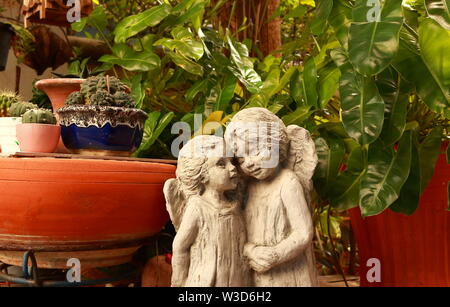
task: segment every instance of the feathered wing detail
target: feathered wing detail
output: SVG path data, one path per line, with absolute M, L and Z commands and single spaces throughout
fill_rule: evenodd
M 178 185 L 177 179 L 173 178 L 166 181 L 164 185 L 163 191 L 165 196 L 166 204 L 166 208 L 169 213 L 172 222 L 174 226 L 176 231 L 178 231 L 185 209 L 186 205 L 186 201 L 184 196 Z
M 311 198 L 311 194 L 313 190 L 313 186 L 312 179 L 318 160 L 314 142 L 311 137 L 309 131 L 296 125 L 289 125 L 287 128 L 287 132 L 290 142 L 290 148 L 286 166 L 294 171 L 299 179 L 304 189 L 304 193 L 309 207 L 312 209 Z

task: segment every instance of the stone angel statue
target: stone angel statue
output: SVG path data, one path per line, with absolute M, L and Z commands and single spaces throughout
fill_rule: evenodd
M 295 125 L 286 126 L 276 115 L 264 108 L 248 108 L 238 112 L 226 129 L 225 138 L 227 144 L 237 157 L 240 172 L 247 177 L 247 198 L 244 211 L 248 240 L 245 246 L 244 253 L 253 271 L 252 278 L 255 286 L 317 286 L 318 284 L 312 249 L 313 227 L 310 205 L 310 194 L 312 190 L 311 180 L 318 160 L 314 143 L 307 130 Z
M 236 168 L 232 163 L 232 157 L 226 157 L 224 139 L 216 136 L 197 136 L 189 141 L 181 150 L 179 154 L 176 178 L 166 181 L 164 188 L 167 209 L 177 232 L 173 244 L 172 273 L 172 286 L 204 287 L 219 286 L 250 286 L 250 271 L 243 255 L 246 233 L 242 209 L 240 203 L 227 196 L 227 192 L 236 189 L 239 181 L 239 176 Z

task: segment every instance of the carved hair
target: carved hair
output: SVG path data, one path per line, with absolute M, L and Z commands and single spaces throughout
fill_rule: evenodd
M 248 138 L 249 134 L 244 132 L 235 124 L 239 122 L 250 123 L 264 124 L 265 123 L 269 124 L 267 134 L 265 137 L 268 138 L 269 143 L 273 144 L 278 143 L 279 145 L 279 162 L 282 163 L 287 159 L 289 151 L 289 139 L 287 133 L 287 129 L 282 120 L 276 116 L 276 115 L 264 108 L 260 108 L 254 107 L 255 108 L 250 108 L 239 111 L 232 119 L 230 125 L 226 128 L 225 137 L 228 146 L 231 146 L 231 149 L 235 155 L 239 147 L 237 143 L 243 140 L 244 136 Z M 271 124 L 275 124 L 274 126 L 279 128 L 277 130 L 273 129 Z M 265 142 L 265 139 L 257 139 L 261 142 Z M 251 133 L 249 138 L 256 138 Z
M 223 138 L 209 135 L 196 136 L 184 145 L 179 154 L 178 163 L 176 174 L 180 187 L 186 198 L 192 195 L 201 195 L 204 191 L 204 186 L 208 181 L 208 170 L 206 162 L 209 157 L 218 156 L 223 158 L 225 147 Z

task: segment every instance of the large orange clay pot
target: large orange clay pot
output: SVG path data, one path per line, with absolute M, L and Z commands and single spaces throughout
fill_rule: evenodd
M 358 244 L 360 259 L 360 282 L 362 286 L 450 286 L 450 213 L 447 209 L 447 187 L 450 176 L 450 166 L 447 162 L 445 155 L 441 154 L 435 168 L 435 173 L 429 185 L 422 195 L 418 209 L 413 215 L 407 216 L 387 210 L 381 214 L 362 219 L 359 208 L 349 210 L 352 224 Z M 367 271 L 372 268 L 373 264 L 367 266 L 367 261 L 370 257 L 380 259 L 381 277 L 381 282 L 369 282 L 366 277 Z
M 38 266 L 45 268 L 67 268 L 66 263 L 69 258 L 79 258 L 83 268 L 109 266 L 128 262 L 134 253 L 146 239 L 160 231 L 168 220 L 162 188 L 165 181 L 175 176 L 176 165 L 149 162 L 37 158 L 1 158 L 0 166 L 0 261 L 14 265 L 20 265 L 24 250 L 34 250 L 37 258 Z

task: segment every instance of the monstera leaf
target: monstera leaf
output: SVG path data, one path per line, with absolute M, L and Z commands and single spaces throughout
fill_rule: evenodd
M 401 0 L 357 0 L 353 10 L 353 21 L 350 27 L 349 34 L 349 59 L 358 72 L 366 76 L 374 75 L 385 69 L 390 63 L 398 50 L 399 40 L 399 34 L 403 21 Z

